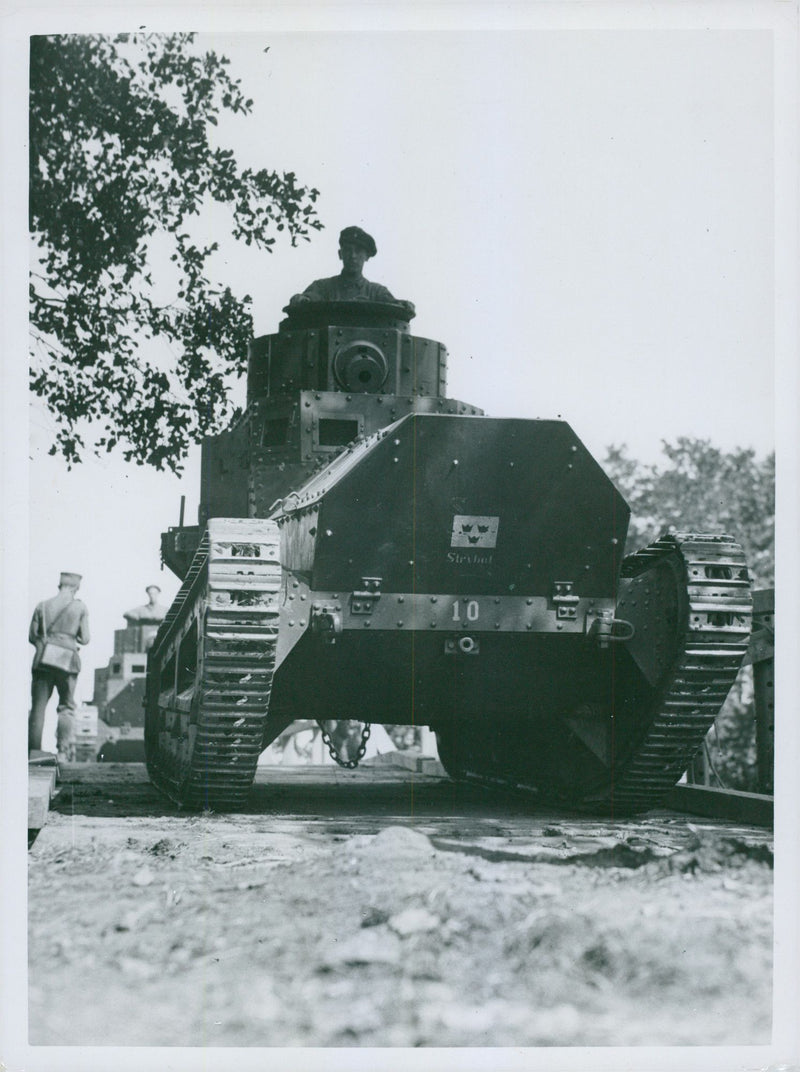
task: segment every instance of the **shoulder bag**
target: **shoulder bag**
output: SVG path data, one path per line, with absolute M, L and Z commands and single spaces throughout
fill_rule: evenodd
M 75 657 L 76 653 L 73 649 L 53 640 L 49 640 L 47 634 L 46 611 L 42 606 L 43 638 L 44 643 L 41 657 L 37 668 L 51 669 L 69 673 L 75 673 Z M 64 612 L 65 606 L 52 622 L 51 627 L 55 624 Z

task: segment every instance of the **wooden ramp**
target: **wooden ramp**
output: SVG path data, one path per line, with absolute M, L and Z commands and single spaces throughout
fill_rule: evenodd
M 28 816 L 28 847 L 30 848 L 39 832 L 46 823 L 51 801 L 57 792 L 58 769 L 56 756 L 46 752 L 32 752 L 29 759 Z
M 774 799 L 772 795 L 760 794 L 693 784 L 679 783 L 673 787 L 665 799 L 665 806 L 680 812 L 713 818 L 737 821 L 758 826 L 774 827 Z

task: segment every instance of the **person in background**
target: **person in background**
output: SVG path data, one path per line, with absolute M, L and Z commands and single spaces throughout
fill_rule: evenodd
M 158 585 L 152 584 L 146 588 L 148 603 L 125 612 L 123 616 L 130 625 L 153 624 L 160 623 L 166 615 L 168 609 L 157 601 L 162 591 Z
M 32 704 L 29 716 L 29 753 L 40 750 L 47 704 L 55 688 L 58 694 L 57 751 L 61 759 L 70 760 L 74 758 L 75 746 L 75 689 L 81 665 L 77 646 L 87 644 L 90 638 L 88 611 L 84 603 L 76 598 L 82 575 L 70 572 L 61 572 L 58 595 L 37 604 L 32 617 L 29 632 L 29 642 L 36 647 L 32 665 Z

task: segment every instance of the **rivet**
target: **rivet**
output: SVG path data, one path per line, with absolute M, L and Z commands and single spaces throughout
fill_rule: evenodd
M 435 621 L 431 621 L 430 626 L 431 628 L 435 628 L 436 627 L 436 623 Z
M 397 626 L 400 627 L 404 626 L 403 625 L 403 621 L 402 620 L 398 620 L 397 622 Z
M 404 596 L 400 595 L 399 597 L 398 595 L 398 602 L 400 603 L 404 603 Z
M 438 602 L 438 598 L 435 596 L 431 596 L 431 602 L 434 603 Z
M 526 600 L 526 604 L 531 606 L 533 601 L 532 598 L 527 598 Z

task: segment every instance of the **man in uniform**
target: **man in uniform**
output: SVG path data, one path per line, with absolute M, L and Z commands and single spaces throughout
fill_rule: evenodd
M 75 688 L 81 665 L 77 646 L 90 642 L 88 612 L 83 602 L 76 598 L 81 579 L 78 573 L 61 572 L 58 595 L 38 603 L 33 614 L 29 631 L 29 641 L 35 648 L 32 670 L 32 705 L 29 717 L 29 751 L 40 750 L 46 707 L 54 688 L 58 691 L 57 750 L 60 756 L 70 760 L 74 755 L 75 722 Z M 63 655 L 60 660 L 64 666 L 47 665 L 43 658 L 47 642 L 51 642 Z
M 161 593 L 160 587 L 152 583 L 146 589 L 148 603 L 125 612 L 123 616 L 130 625 L 158 624 L 164 619 L 168 608 L 158 603 L 158 597 Z
M 339 301 L 358 300 L 399 303 L 389 290 L 382 285 L 368 281 L 363 275 L 364 263 L 378 252 L 374 239 L 358 226 L 350 226 L 340 232 L 338 256 L 342 263 L 342 272 L 337 276 L 316 280 L 309 285 L 302 294 L 295 295 L 291 298 L 290 305 L 311 301 Z M 413 306 L 411 302 L 401 301 L 404 306 L 413 314 Z

